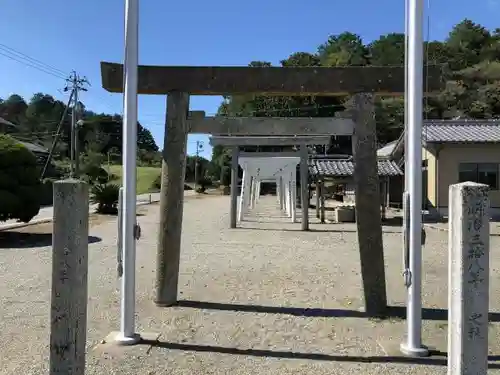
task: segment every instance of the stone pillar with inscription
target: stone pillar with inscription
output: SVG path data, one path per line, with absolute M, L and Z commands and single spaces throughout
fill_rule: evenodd
M 489 300 L 489 189 L 487 185 L 468 182 L 450 185 L 449 192 L 450 211 L 449 216 L 449 277 L 448 358 L 448 375 L 486 375 L 488 366 L 488 324 Z
M 63 374 L 84 375 L 85 368 L 87 322 L 88 280 L 88 266 L 89 200 L 88 185 L 84 182 L 72 179 L 55 182 L 53 188 L 54 204 L 52 246 L 51 320 L 50 341 L 50 375 Z

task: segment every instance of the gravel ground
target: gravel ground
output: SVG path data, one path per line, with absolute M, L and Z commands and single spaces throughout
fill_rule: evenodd
M 143 235 L 137 246 L 137 319 L 139 332 L 154 332 L 161 335 L 158 344 L 119 348 L 98 344 L 111 332 L 119 328 L 119 282 L 116 278 L 116 221 L 108 222 L 92 228 L 90 234 L 101 240 L 90 245 L 89 300 L 87 375 L 100 374 L 343 374 L 350 372 L 365 374 L 446 374 L 445 358 L 438 356 L 419 361 L 403 358 L 396 350 L 404 335 L 405 321 L 396 317 L 382 321 L 364 318 L 360 311 L 363 306 L 355 224 L 318 224 L 314 218 L 310 232 L 300 232 L 300 223 L 291 223 L 276 211 L 275 198 L 263 197 L 250 217 L 236 230 L 228 229 L 229 196 L 213 196 L 200 199 L 186 198 L 179 296 L 179 307 L 158 308 L 153 304 L 158 212 L 158 205 L 144 207 L 146 215 L 139 217 Z M 0 292 L 0 374 L 48 374 L 48 359 L 50 278 L 50 247 L 3 249 L 0 243 L 0 281 L 3 286 Z M 429 229 L 424 254 L 424 304 L 428 309 L 423 331 L 424 343 L 446 352 L 446 311 L 447 297 L 447 232 Z M 389 300 L 392 306 L 404 306 L 405 292 L 401 275 L 400 228 L 387 226 L 384 231 Z M 500 265 L 498 237 L 491 237 L 491 311 L 500 311 L 498 271 Z M 495 362 L 500 354 L 498 322 L 490 323 L 491 373 L 500 373 L 500 362 Z

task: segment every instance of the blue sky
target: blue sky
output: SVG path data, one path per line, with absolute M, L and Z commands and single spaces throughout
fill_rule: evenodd
M 255 0 L 246 2 L 230 0 L 188 0 L 184 1 L 140 0 L 140 64 L 171 65 L 244 65 L 253 60 L 264 60 L 277 63 L 292 53 L 300 51 L 314 52 L 317 46 L 325 41 L 329 35 L 349 31 L 360 34 L 366 43 L 388 32 L 402 32 L 404 28 L 404 0 L 353 0 L 349 1 Z M 122 62 L 123 56 L 124 0 L 87 0 L 83 1 L 53 0 L 2 0 L 2 20 L 0 24 L 0 43 L 4 44 L 65 72 L 74 70 L 88 78 L 92 85 L 87 93 L 83 93 L 82 100 L 89 109 L 99 112 L 122 113 L 122 99 L 120 95 L 108 93 L 101 88 L 99 61 Z M 489 28 L 500 27 L 500 0 L 427 0 L 430 5 L 430 39 L 444 39 L 453 25 L 467 17 Z M 12 60 L 0 54 L 0 97 L 5 97 L 12 93 L 20 93 L 27 101 L 34 92 L 46 92 L 62 100 L 66 96 L 60 91 L 64 85 L 63 80 Z M 165 96 L 140 96 L 139 101 L 139 121 L 150 129 L 158 144 L 162 148 L 165 107 Z M 191 109 L 204 111 L 214 115 L 221 100 L 219 97 L 191 97 Z M 211 151 L 206 136 L 189 136 L 188 153 L 194 153 L 196 140 L 202 140 L 206 146 L 203 155 L 210 158 Z

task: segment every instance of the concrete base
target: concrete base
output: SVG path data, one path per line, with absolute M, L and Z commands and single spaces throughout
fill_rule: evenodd
M 428 347 L 423 346 L 419 348 L 410 348 L 408 347 L 406 342 L 400 344 L 400 349 L 401 353 L 407 356 L 412 357 L 427 357 L 430 355 L 430 351 Z
M 117 347 L 124 346 L 130 346 L 138 344 L 141 344 L 141 342 L 148 341 L 146 342 L 157 341 L 161 335 L 158 333 L 147 333 L 147 332 L 139 334 L 135 334 L 134 337 L 128 338 L 130 337 L 124 338 L 126 337 L 121 336 L 121 333 L 117 331 L 113 331 L 108 335 L 106 337 L 100 344 L 96 346 L 96 348 L 103 347 L 108 347 L 113 346 Z
M 138 344 L 141 340 L 142 339 L 140 335 L 139 334 L 135 334 L 131 337 L 126 337 L 121 334 L 121 333 L 117 333 L 114 338 L 114 342 L 118 345 L 124 346 L 128 346 Z
M 412 349 L 408 350 L 406 342 L 405 343 L 401 343 L 398 341 L 391 339 L 386 340 L 377 341 L 378 345 L 381 347 L 385 355 L 391 357 L 401 357 L 402 355 L 415 358 L 420 358 L 427 357 L 434 353 L 433 356 L 442 356 L 442 353 L 432 348 L 427 347 L 417 348 L 417 350 Z

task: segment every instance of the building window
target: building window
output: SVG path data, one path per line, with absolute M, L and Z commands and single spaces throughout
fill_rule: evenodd
M 499 165 L 496 163 L 460 163 L 459 168 L 459 182 L 464 182 L 468 181 L 480 183 L 489 185 L 493 189 L 498 189 L 498 177 Z

